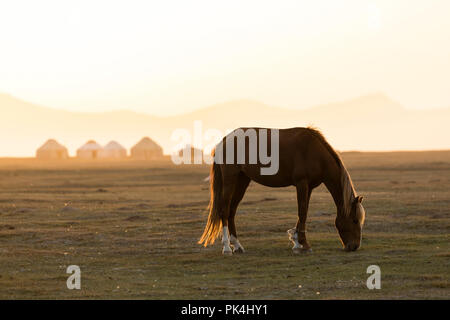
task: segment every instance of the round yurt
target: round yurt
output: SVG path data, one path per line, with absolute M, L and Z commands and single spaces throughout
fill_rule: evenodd
M 103 149 L 101 153 L 101 157 L 103 158 L 110 159 L 125 159 L 127 156 L 127 151 L 122 145 L 115 141 L 110 141 Z
M 50 139 L 42 145 L 36 152 L 36 158 L 38 159 L 51 160 L 55 160 L 68 159 L 69 157 L 67 148 L 60 144 L 55 140 L 54 139 Z
M 96 141 L 92 140 L 90 140 L 85 144 L 77 150 L 77 158 L 90 160 L 99 158 L 103 149 Z
M 162 147 L 158 145 L 158 144 L 148 137 L 144 137 L 143 139 L 139 141 L 136 145 L 131 148 L 131 156 L 133 159 L 144 160 L 161 159 L 163 156 L 163 151 Z
M 180 150 L 179 149 L 178 156 L 183 159 L 183 163 L 188 164 L 202 164 L 203 162 L 203 150 L 194 147 L 190 145 L 186 145 L 185 147 Z

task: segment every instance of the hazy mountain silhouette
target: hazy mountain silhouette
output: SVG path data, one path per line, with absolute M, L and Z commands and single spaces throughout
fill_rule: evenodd
M 144 136 L 149 136 L 163 146 L 165 153 L 169 153 L 176 142 L 169 140 L 174 129 L 183 128 L 193 131 L 193 121 L 202 120 L 204 129 L 214 128 L 223 132 L 241 126 L 291 127 L 313 125 L 321 129 L 332 145 L 339 150 L 406 150 L 429 149 L 450 149 L 450 109 L 416 110 L 405 109 L 398 103 L 379 92 L 347 101 L 327 104 L 300 110 L 272 107 L 256 101 L 246 100 L 238 100 L 219 104 L 182 115 L 160 117 L 128 111 L 116 111 L 99 113 L 71 112 L 35 105 L 5 94 L 0 94 L 0 140 L 3 147 L 0 151 L 0 156 L 32 156 L 37 148 L 49 138 L 54 138 L 69 148 L 70 155 L 74 155 L 76 149 L 88 140 L 93 139 L 104 144 L 111 140 L 118 140 L 128 149 Z

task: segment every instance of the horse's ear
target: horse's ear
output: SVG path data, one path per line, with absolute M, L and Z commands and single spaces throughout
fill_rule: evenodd
M 363 196 L 358 196 L 356 197 L 354 202 L 357 203 L 362 203 L 363 199 Z

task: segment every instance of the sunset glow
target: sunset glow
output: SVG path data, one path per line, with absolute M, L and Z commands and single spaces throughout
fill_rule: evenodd
M 282 107 L 300 108 L 347 99 L 373 92 L 384 92 L 409 108 L 448 107 L 450 103 L 448 88 L 450 81 L 450 43 L 449 1 L 361 1 L 282 1 L 277 3 L 262 1 L 165 1 L 161 2 L 135 1 L 118 2 L 106 1 L 11 1 L 0 3 L 0 91 L 41 105 L 75 111 L 106 111 L 116 109 L 128 109 L 158 115 L 179 114 L 228 100 L 247 98 Z

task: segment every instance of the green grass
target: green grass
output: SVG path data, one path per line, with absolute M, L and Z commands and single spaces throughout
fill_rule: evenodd
M 350 254 L 343 251 L 334 225 L 335 209 L 332 199 L 323 186 L 315 190 L 312 197 L 308 220 L 309 240 L 314 253 L 303 255 L 293 255 L 286 231 L 295 225 L 297 216 L 294 188 L 271 189 L 252 183 L 238 210 L 237 225 L 240 240 L 247 251 L 244 255 L 222 257 L 220 241 L 211 247 L 204 248 L 196 244 L 204 226 L 209 195 L 208 185 L 203 182 L 209 171 L 208 166 L 174 166 L 168 163 L 123 162 L 97 163 L 71 161 L 60 163 L 45 163 L 33 160 L 0 160 L 0 299 L 308 299 L 450 299 L 449 271 L 450 261 L 449 239 L 450 221 L 450 152 L 427 152 L 423 153 L 347 153 L 343 157 L 359 193 L 365 196 L 366 222 L 361 249 Z M 66 267 L 73 264 L 80 265 L 82 290 L 67 290 L 66 285 Z M 367 290 L 367 267 L 373 263 L 381 267 L 381 290 Z

